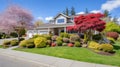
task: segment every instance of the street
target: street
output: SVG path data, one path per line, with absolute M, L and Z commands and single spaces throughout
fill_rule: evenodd
M 2 55 L 0 53 L 0 67 L 46 67 L 44 66 L 40 66 L 39 64 L 30 62 L 28 61 L 21 60 L 13 58 L 8 56 Z

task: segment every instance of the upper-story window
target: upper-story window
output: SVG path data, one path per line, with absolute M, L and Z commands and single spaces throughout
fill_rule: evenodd
M 58 18 L 57 23 L 64 23 L 64 19 L 59 19 Z

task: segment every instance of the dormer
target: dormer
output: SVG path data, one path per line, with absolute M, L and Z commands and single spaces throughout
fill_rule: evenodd
M 54 18 L 55 22 L 55 24 L 66 24 L 70 18 L 70 17 L 61 13 L 59 14 Z

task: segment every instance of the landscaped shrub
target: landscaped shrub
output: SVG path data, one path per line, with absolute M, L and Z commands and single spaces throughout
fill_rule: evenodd
M 28 40 L 24 40 L 20 42 L 19 47 L 25 48 L 28 42 L 26 41 Z
M 63 42 L 68 43 L 69 41 L 69 39 L 67 38 L 63 38 Z
M 116 40 L 120 42 L 120 37 Z
M 101 44 L 98 48 L 98 49 L 106 52 L 110 52 L 113 51 L 113 46 L 110 44 Z
M 60 37 L 61 37 L 64 38 L 62 37 L 68 38 L 71 36 L 67 33 L 60 33 Z
M 56 40 L 56 44 L 59 46 L 63 46 L 62 45 L 63 42 L 59 40 L 57 42 Z
M 68 43 L 69 48 L 70 47 L 73 47 L 75 45 L 71 43 Z
M 56 41 L 56 38 L 59 37 L 55 35 L 51 37 L 52 41 Z
M 107 37 L 107 38 L 110 42 L 110 44 L 114 44 L 115 43 L 115 39 L 110 37 Z
M 97 35 L 93 35 L 93 40 L 98 41 L 102 39 L 102 38 L 101 34 L 95 34 Z
M 44 35 L 44 36 L 47 40 L 51 40 L 51 35 Z
M 56 40 L 58 41 L 62 41 L 63 38 L 61 37 L 57 37 Z
M 96 42 L 92 41 L 90 41 L 88 45 L 88 48 L 91 48 L 97 50 L 100 44 Z
M 35 39 L 34 42 L 36 48 L 39 48 L 46 47 L 47 39 L 43 37 L 39 37 Z
M 51 45 L 52 41 L 51 40 L 47 40 L 47 45 Z
M 11 46 L 17 46 L 18 44 L 18 40 L 11 40 L 10 43 Z
M 10 35 L 12 37 L 18 37 L 17 33 L 15 32 L 11 32 Z
M 81 45 L 79 41 L 76 41 L 74 45 L 76 47 L 80 47 Z
M 21 41 L 25 40 L 25 38 L 20 38 L 20 42 Z
M 54 47 L 56 46 L 56 43 L 52 43 L 51 46 Z
M 54 47 L 57 45 L 54 43 L 52 43 L 51 46 Z
M 114 38 L 116 41 L 117 39 L 119 36 L 120 35 L 116 32 L 108 32 L 106 33 L 107 37 L 108 37 Z
M 21 41 L 19 45 L 20 47 L 24 47 L 25 49 L 25 47 L 30 48 L 34 48 L 35 47 L 34 40 L 35 39 L 27 39 L 29 40 L 25 40 Z
M 32 39 L 33 38 L 36 38 L 41 36 L 37 34 L 38 35 L 33 35 Z
M 32 38 L 30 39 L 28 39 L 27 42 L 29 44 L 34 44 L 34 39 Z
M 67 46 L 67 43 L 63 43 L 62 46 Z
M 3 42 L 3 45 L 10 45 L 10 41 L 6 40 Z
M 78 35 L 74 34 L 75 35 L 71 35 L 70 38 L 70 42 L 73 43 L 76 41 L 80 41 L 80 37 Z
M 26 44 L 26 47 L 29 48 L 34 48 L 36 46 L 34 44 L 30 43 Z

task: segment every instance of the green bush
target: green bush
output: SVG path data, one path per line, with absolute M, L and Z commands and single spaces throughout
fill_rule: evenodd
M 105 29 L 104 30 L 104 31 L 109 32 L 115 32 L 120 33 L 120 25 L 114 22 L 107 22 L 106 25 Z
M 76 41 L 80 41 L 80 37 L 76 34 L 72 35 L 70 37 L 70 42 L 73 43 Z
M 34 48 L 35 47 L 34 40 L 35 39 L 27 39 L 29 40 L 25 40 L 21 41 L 19 45 L 20 47 L 24 47 L 25 49 L 25 47 L 30 48 Z
M 67 46 L 67 43 L 63 43 L 62 46 Z
M 63 42 L 68 43 L 69 43 L 69 39 L 67 38 L 63 38 Z
M 36 48 L 39 48 L 46 47 L 47 39 L 43 37 L 39 37 L 35 39 L 34 42 Z
M 60 37 L 61 37 L 64 38 L 62 37 L 68 38 L 71 36 L 67 33 L 60 33 Z
M 18 37 L 17 33 L 15 32 L 11 32 L 10 35 L 12 37 Z
M 18 40 L 11 40 L 10 43 L 11 46 L 17 46 L 18 44 Z
M 59 46 L 63 46 L 62 45 L 63 42 L 59 40 L 57 42 L 56 40 L 56 44 Z
M 27 42 L 29 44 L 34 44 L 34 39 L 30 38 L 32 39 L 28 39 Z
M 3 42 L 3 45 L 10 45 L 10 41 L 6 40 Z
M 76 47 L 81 47 L 81 45 L 79 41 L 76 41 L 74 45 Z
M 59 41 L 57 40 L 62 41 L 63 38 L 61 37 L 57 37 L 56 40 Z
M 47 40 L 51 40 L 51 35 L 43 35 Z
M 110 44 L 114 44 L 115 43 L 115 39 L 110 37 L 107 37 L 107 38 L 110 42 Z
M 95 34 L 97 35 L 93 35 L 93 40 L 98 41 L 102 39 L 102 38 L 101 34 Z
M 26 47 L 29 48 L 34 48 L 36 46 L 34 44 L 30 43 L 26 44 Z
M 116 40 L 120 42 L 120 37 Z
M 113 46 L 110 44 L 102 44 L 97 48 L 100 50 L 104 51 L 105 52 L 109 52 L 113 51 Z
M 26 47 L 27 43 L 27 40 L 24 40 L 20 42 L 19 47 L 23 47 L 21 48 Z
M 20 36 L 21 37 L 23 35 L 25 35 L 26 31 L 24 28 L 20 28 L 18 31 L 18 33 Z
M 20 42 L 21 41 L 25 40 L 25 38 L 20 38 Z
M 38 35 L 33 35 L 32 39 L 33 37 L 34 39 L 38 37 L 40 37 L 40 35 L 36 34 Z

